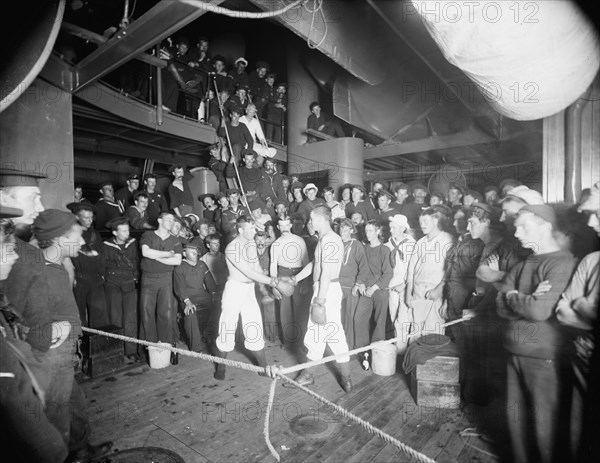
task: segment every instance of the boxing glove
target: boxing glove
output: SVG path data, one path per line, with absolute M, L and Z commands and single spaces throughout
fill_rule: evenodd
M 313 323 L 317 324 L 322 325 L 326 324 L 326 308 L 325 304 L 326 300 L 321 298 L 314 298 L 310 308 L 310 316 Z

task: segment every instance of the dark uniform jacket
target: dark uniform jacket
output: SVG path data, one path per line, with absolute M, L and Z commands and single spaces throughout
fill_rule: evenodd
M 112 284 L 120 286 L 129 286 L 134 287 L 136 282 L 139 281 L 139 273 L 140 255 L 137 241 L 132 237 L 125 243 L 121 245 L 116 243 L 115 238 L 103 242 L 102 252 L 105 264 L 105 276 L 107 284 Z
M 250 191 L 255 191 L 260 198 L 265 201 L 270 195 L 270 188 L 267 183 L 263 169 L 255 167 L 248 168 L 245 165 L 238 167 L 239 175 L 243 188 L 246 193 Z M 227 178 L 236 178 L 235 168 L 232 164 L 229 164 L 226 171 Z
M 100 276 L 100 281 L 104 276 L 104 262 L 102 254 L 102 240 L 100 234 L 91 228 L 83 232 L 83 236 L 85 243 L 77 257 L 71 259 L 75 269 L 75 278 L 78 280 L 84 279 L 95 280 Z
M 208 308 L 212 299 L 211 295 L 216 292 L 217 288 L 213 277 L 207 266 L 202 260 L 198 260 L 196 265 L 191 265 L 188 261 L 184 259 L 181 265 L 176 268 L 174 272 L 174 292 L 181 306 L 185 306 L 185 300 L 189 298 L 192 303 L 202 305 L 197 308 Z
M 46 352 L 50 345 L 50 336 L 44 335 L 51 321 L 47 307 L 48 297 L 48 289 L 44 273 L 45 267 L 45 259 L 42 251 L 38 248 L 15 237 L 15 250 L 19 256 L 18 260 L 14 263 L 8 278 L 0 284 L 4 293 L 14 308 L 15 313 L 21 318 L 23 323 L 29 330 L 25 340 L 29 343 L 36 354 Z
M 116 202 L 120 204 L 123 210 L 126 210 L 134 204 L 133 193 L 129 191 L 128 187 L 124 187 L 118 190 L 117 190 L 115 194 L 115 198 Z
M 221 215 L 221 228 L 222 232 L 226 237 L 230 237 L 235 234 L 236 226 L 236 222 L 238 218 L 247 213 L 247 211 L 242 205 L 238 205 L 236 212 L 230 207 L 223 211 Z
M 168 207 L 166 199 L 164 195 L 156 190 L 152 193 L 150 193 L 146 190 L 144 191 L 148 196 L 149 200 L 148 202 L 148 206 L 146 211 L 148 223 L 155 227 L 159 226 L 157 220 L 161 212 L 168 212 Z
M 115 218 L 122 216 L 125 210 L 117 203 L 102 198 L 95 203 L 97 210 L 96 215 L 95 228 L 98 230 L 102 230 L 106 229 L 106 223 Z
M 355 205 L 352 201 L 346 205 L 345 213 L 347 218 L 351 218 L 354 212 L 360 212 L 364 221 L 366 222 L 370 220 L 377 220 L 378 216 L 377 212 L 373 206 L 370 201 L 361 200 Z

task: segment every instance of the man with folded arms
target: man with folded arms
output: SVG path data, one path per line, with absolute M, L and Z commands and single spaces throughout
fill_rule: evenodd
M 563 380 L 567 377 L 565 367 L 565 332 L 557 322 L 555 310 L 560 297 L 567 286 L 576 264 L 574 257 L 567 251 L 561 250 L 552 233 L 556 223 L 556 214 L 549 205 L 526 205 L 519 210 L 515 222 L 515 235 L 522 245 L 532 250 L 533 254 L 512 268 L 507 275 L 497 296 L 497 309 L 500 316 L 508 321 L 504 344 L 509 354 L 507 368 L 507 403 L 508 423 L 514 462 L 535 461 L 548 462 L 569 460 L 558 456 L 569 449 L 568 433 L 563 433 L 560 426 L 561 408 L 561 395 L 566 385 Z
M 172 284 L 174 268 L 181 264 L 182 254 L 181 241 L 170 233 L 175 221 L 174 215 L 170 213 L 161 213 L 158 219 L 159 226 L 157 230 L 148 231 L 143 234 L 140 240 L 141 251 L 143 256 L 141 265 L 142 277 L 140 296 L 140 314 L 141 322 L 140 337 L 151 342 L 160 341 L 170 343 L 175 343 L 175 323 L 176 309 L 174 305 L 173 288 Z

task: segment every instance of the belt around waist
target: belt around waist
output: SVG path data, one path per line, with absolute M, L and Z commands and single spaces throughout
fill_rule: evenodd
M 292 268 L 291 268 L 279 266 L 277 268 L 277 274 L 280 276 L 294 276 L 298 274 L 302 269 L 302 267 Z
M 331 284 L 332 283 L 339 283 L 339 278 L 334 278 L 336 279 L 331 279 L 329 280 Z M 319 281 L 314 281 L 314 283 L 319 283 Z
M 248 282 L 236 280 L 234 279 L 228 279 L 227 282 L 230 282 L 244 284 L 253 284 L 256 282 L 252 281 L 248 281 Z

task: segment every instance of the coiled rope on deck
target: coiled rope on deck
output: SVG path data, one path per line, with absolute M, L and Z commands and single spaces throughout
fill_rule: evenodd
M 346 418 L 360 425 L 369 432 L 378 436 L 386 442 L 395 446 L 405 453 L 418 461 L 426 463 L 436 463 L 434 460 L 419 452 L 340 406 L 286 376 L 287 374 L 320 365 L 375 348 L 380 345 L 393 343 L 403 339 L 402 336 L 383 341 L 378 341 L 367 346 L 355 349 L 341 354 L 325 357 L 319 360 L 306 362 L 292 367 L 284 368 L 280 366 L 270 365 L 263 367 L 192 351 L 177 348 L 169 345 L 141 340 L 126 336 L 86 327 L 82 327 L 83 331 L 141 345 L 163 349 L 186 356 L 223 364 L 229 366 L 266 375 L 272 379 L 263 429 L 266 444 L 275 459 L 280 462 L 280 456 L 270 441 L 269 419 L 273 406 L 277 380 L 281 379 L 295 386 L 326 405 L 332 408 Z M 441 326 L 441 329 L 467 320 L 471 317 L 457 319 Z M 407 335 L 408 338 L 423 334 L 422 330 Z

